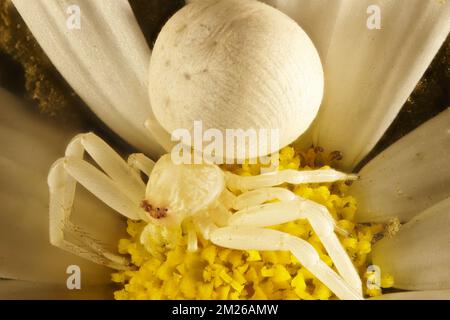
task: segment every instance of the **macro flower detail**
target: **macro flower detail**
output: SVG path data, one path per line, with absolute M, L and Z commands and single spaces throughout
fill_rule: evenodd
M 38 298 L 193 299 L 450 299 L 450 250 L 450 171 L 447 164 L 450 157 L 450 111 L 445 109 L 382 151 L 370 152 L 391 124 L 450 32 L 450 3 L 445 1 L 399 0 L 375 0 L 321 1 L 191 0 L 167 21 L 154 45 L 127 0 L 36 0 L 12 0 L 23 21 L 59 73 L 76 93 L 113 134 L 104 134 L 89 122 L 81 126 L 62 125 L 28 109 L 23 102 L 0 88 L 2 110 L 0 114 L 0 179 L 5 182 L 0 201 L 0 297 Z M 281 128 L 281 143 L 275 167 L 249 160 L 239 164 L 175 164 L 171 159 L 171 131 L 199 119 L 223 133 L 232 123 L 247 129 L 259 126 Z M 382 13 L 381 29 L 366 28 L 367 6 L 378 5 Z M 67 277 L 71 266 L 78 266 L 82 274 L 82 289 L 68 292 Z M 67 29 L 68 6 L 79 6 L 82 21 L 79 29 Z M 290 34 L 269 27 L 275 38 L 260 28 L 266 24 L 289 26 Z
M 118 252 L 131 255 L 131 261 L 140 269 L 123 271 L 112 275 L 113 281 L 124 284 L 124 289 L 115 292 L 116 299 L 284 299 L 328 299 L 334 296 L 332 291 L 314 276 L 314 270 L 310 271 L 299 263 L 298 259 L 288 251 L 280 251 L 232 250 L 218 246 L 199 236 L 198 252 L 188 251 L 189 226 L 184 226 L 182 235 L 174 246 L 165 247 L 159 255 L 151 255 L 139 241 L 146 224 L 129 220 L 127 229 L 131 239 L 120 239 Z M 343 182 L 338 183 L 285 185 L 286 190 L 291 190 L 297 195 L 324 205 L 333 217 L 339 230 L 339 239 L 361 276 L 365 277 L 374 236 L 383 234 L 386 226 L 382 224 L 358 225 L 354 222 L 357 207 L 355 199 L 345 194 L 349 187 Z M 307 240 L 317 250 L 322 261 L 331 267 L 333 262 L 308 220 L 299 219 L 270 228 Z M 314 164 L 319 157 L 330 160 L 329 156 L 320 154 L 311 149 L 303 155 L 297 154 L 291 146 L 281 150 L 280 159 L 280 168 L 287 170 L 304 170 L 313 169 L 314 165 L 310 168 L 306 164 L 307 159 Z M 243 176 L 252 176 L 259 173 L 260 165 L 244 165 L 227 168 Z M 382 274 L 382 287 L 391 287 L 393 283 L 390 275 Z M 365 287 L 365 293 L 370 296 L 381 295 L 381 289 L 371 290 Z

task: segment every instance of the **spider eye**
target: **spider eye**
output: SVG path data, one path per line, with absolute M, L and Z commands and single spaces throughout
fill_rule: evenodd
M 167 216 L 168 208 L 157 207 L 153 207 L 147 200 L 143 200 L 141 203 L 141 207 L 147 212 L 148 212 L 150 216 L 156 219 L 160 219 L 165 217 Z
M 152 205 L 150 203 L 149 204 L 147 200 L 143 200 L 141 203 L 141 208 L 142 208 L 147 212 L 151 212 L 153 209 Z

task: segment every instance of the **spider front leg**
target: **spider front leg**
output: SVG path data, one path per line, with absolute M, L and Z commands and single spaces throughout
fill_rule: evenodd
M 313 247 L 306 241 L 301 239 L 279 231 L 249 226 L 231 226 L 217 229 L 211 232 L 211 241 L 217 245 L 228 248 L 239 250 L 276 250 L 289 251 L 298 259 L 300 263 L 312 273 L 330 289 L 339 298 L 345 300 L 359 300 L 363 299 L 362 295 L 350 285 L 322 261 Z
M 310 183 L 320 183 L 333 182 L 343 180 L 355 180 L 359 177 L 354 174 L 348 174 L 332 169 L 307 170 L 301 171 L 289 169 L 285 170 L 281 170 L 262 174 L 254 176 L 241 176 L 228 172 L 225 173 L 226 185 L 233 190 L 240 190 L 244 191 L 267 187 L 276 186 L 285 183 L 295 184 Z
M 149 177 L 153 168 L 155 164 L 155 162 L 143 154 L 141 153 L 134 153 L 129 156 L 127 162 L 129 166 L 137 172 L 137 173 L 142 172 L 148 177 Z
M 246 192 L 234 198 L 232 204 L 233 209 L 237 210 L 241 210 L 249 208 L 263 203 L 275 199 L 282 201 L 290 201 L 296 199 L 297 197 L 294 193 L 287 189 L 280 187 L 270 187 L 268 188 L 262 188 L 251 191 Z
M 128 260 L 121 256 L 111 252 L 105 248 L 80 228 L 71 223 L 70 216 L 73 205 L 77 182 L 81 183 L 84 187 L 109 206 L 128 218 L 136 220 L 141 219 L 143 214 L 139 206 L 140 201 L 143 197 L 145 190 L 145 185 L 136 172 L 130 168 L 127 164 L 116 152 L 97 136 L 91 133 L 77 135 L 67 147 L 65 157 L 56 161 L 50 169 L 48 180 L 50 195 L 50 241 L 53 245 L 99 264 L 118 269 L 127 269 Z M 104 173 L 83 159 L 85 151 L 91 156 L 104 171 Z M 65 233 L 70 234 L 76 243 L 66 240 Z
M 289 190 L 282 188 L 263 188 L 244 193 L 235 199 L 235 208 L 240 210 L 235 213 L 229 220 L 229 225 L 244 225 L 258 227 L 264 227 L 276 225 L 300 219 L 307 219 L 321 241 L 337 269 L 344 279 L 359 292 L 362 293 L 362 284 L 359 276 L 352 262 L 335 233 L 335 222 L 333 218 L 326 207 L 309 200 L 299 197 Z M 264 204 L 260 204 L 277 198 L 282 202 Z

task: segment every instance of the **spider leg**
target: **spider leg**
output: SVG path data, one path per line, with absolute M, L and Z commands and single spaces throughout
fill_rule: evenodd
M 360 278 L 351 260 L 343 247 L 334 231 L 335 227 L 335 222 L 327 208 L 312 201 L 301 198 L 297 196 L 288 190 L 280 192 L 279 188 L 273 188 L 274 190 L 261 190 L 261 193 L 257 190 L 248 192 L 249 196 L 245 193 L 241 195 L 242 199 L 251 199 L 253 206 L 242 209 L 231 216 L 229 220 L 229 225 L 242 225 L 258 227 L 264 227 L 276 225 L 300 219 L 307 219 L 318 236 L 339 272 L 347 282 L 353 286 L 358 292 L 362 292 L 362 286 Z M 257 202 L 264 202 L 273 199 L 276 194 L 280 195 L 286 199 L 293 198 L 294 200 L 282 202 L 270 203 L 257 205 Z M 236 202 L 239 205 L 239 196 Z M 266 200 L 263 196 L 267 196 Z
M 226 186 L 232 189 L 246 191 L 266 187 L 276 186 L 285 183 L 295 184 L 310 183 L 320 183 L 333 182 L 341 180 L 356 180 L 358 177 L 354 174 L 348 174 L 331 169 L 306 170 L 302 171 L 288 169 L 286 170 L 282 170 L 270 172 L 254 176 L 240 176 L 229 172 L 225 172 Z
M 103 140 L 93 133 L 86 133 L 75 136 L 69 144 L 66 150 L 66 156 L 73 156 L 77 158 L 83 159 L 84 151 L 86 151 L 105 173 L 120 186 L 123 190 L 127 190 L 127 194 L 134 200 L 137 202 L 143 199 L 145 191 L 145 184 L 139 175 L 125 160 L 105 142 Z M 142 157 L 139 158 L 141 161 Z
M 226 188 L 225 187 L 222 193 L 219 198 L 219 201 L 228 209 L 230 209 L 234 207 L 235 203 L 237 197 L 230 191 Z
M 193 225 L 190 224 L 187 228 L 188 228 L 188 236 L 187 234 L 188 239 L 187 250 L 190 252 L 196 252 L 198 249 L 198 240 L 197 236 L 196 231 Z
M 121 256 L 109 251 L 91 236 L 73 224 L 70 220 L 75 194 L 77 181 L 81 183 L 84 187 L 109 206 L 128 218 L 133 219 L 141 219 L 142 211 L 139 207 L 139 202 L 136 201 L 145 190 L 145 185 L 120 157 L 102 140 L 93 134 L 89 133 L 76 136 L 68 146 L 66 150 L 66 157 L 57 160 L 51 168 L 48 177 L 48 182 L 50 194 L 49 217 L 50 226 L 50 241 L 53 245 L 99 264 L 116 269 L 126 269 L 129 261 Z M 85 149 L 91 156 L 108 175 L 102 172 L 83 159 Z M 70 235 L 73 242 L 68 241 L 66 235 Z
M 113 209 L 117 211 L 129 219 L 138 220 L 142 219 L 142 210 L 139 206 L 139 202 L 134 201 L 129 194 L 124 192 L 116 182 L 89 163 L 80 159 L 72 157 L 66 157 L 58 160 L 52 167 L 49 174 L 48 181 L 50 189 L 51 200 L 58 199 L 58 196 L 64 195 L 62 205 L 67 208 L 71 208 L 73 204 L 76 181 L 78 182 L 94 195 Z
M 155 162 L 143 154 L 141 153 L 134 153 L 129 156 L 127 162 L 129 166 L 137 172 L 142 172 L 147 176 L 149 177 L 153 168 L 155 164 Z
M 206 212 L 193 216 L 193 222 L 196 227 L 199 231 L 202 236 L 205 240 L 210 240 L 210 235 L 217 227 L 212 218 L 210 212 Z
M 283 232 L 250 226 L 229 226 L 212 231 L 211 236 L 211 241 L 217 245 L 233 249 L 242 250 L 281 250 L 290 251 L 299 261 L 299 262 L 313 274 L 341 299 L 352 300 L 359 300 L 363 299 L 362 295 L 353 287 L 321 260 L 318 254 L 312 246 L 306 241 Z
M 236 210 L 240 210 L 255 206 L 271 200 L 277 199 L 281 201 L 290 201 L 295 199 L 298 197 L 292 192 L 284 188 L 278 187 L 270 187 L 266 188 L 262 188 L 246 192 L 236 197 L 233 203 L 232 207 Z
M 152 136 L 156 137 L 158 142 L 160 145 L 162 147 L 168 152 L 173 149 L 173 148 L 176 144 L 172 139 L 170 134 L 165 131 L 158 122 L 154 120 L 154 117 L 152 117 L 147 119 L 144 123 L 144 125 L 148 132 L 150 132 Z

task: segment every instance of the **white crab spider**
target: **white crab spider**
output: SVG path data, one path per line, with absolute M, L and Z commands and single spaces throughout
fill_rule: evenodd
M 117 269 L 127 269 L 128 259 L 104 248 L 71 223 L 69 219 L 73 204 L 76 183 L 78 182 L 113 209 L 130 219 L 148 222 L 141 235 L 141 242 L 146 246 L 147 236 L 155 226 L 178 226 L 188 218 L 195 228 L 189 231 L 189 250 L 196 250 L 196 230 L 218 246 L 241 250 L 288 250 L 313 274 L 341 299 L 362 299 L 362 288 L 361 281 L 349 257 L 336 236 L 334 220 L 325 207 L 300 197 L 286 189 L 274 186 L 285 183 L 331 182 L 341 180 L 355 179 L 354 175 L 345 174 L 331 169 L 305 171 L 287 170 L 268 173 L 257 176 L 244 177 L 222 171 L 217 165 L 174 165 L 169 155 L 162 156 L 156 163 L 141 154 L 132 154 L 127 163 L 99 137 L 92 133 L 77 135 L 67 147 L 65 157 L 57 160 L 50 170 L 48 180 L 50 191 L 50 242 L 56 246 L 102 265 Z M 323 262 L 313 247 L 306 241 L 283 232 L 264 228 L 299 219 L 308 219 L 334 263 L 339 274 Z M 85 150 L 104 172 L 83 159 Z M 142 179 L 141 172 L 149 177 L 147 186 Z M 243 191 L 241 195 L 235 196 L 229 189 Z M 281 201 L 272 203 L 264 203 L 274 198 Z M 66 235 L 72 235 L 73 243 L 67 240 Z

